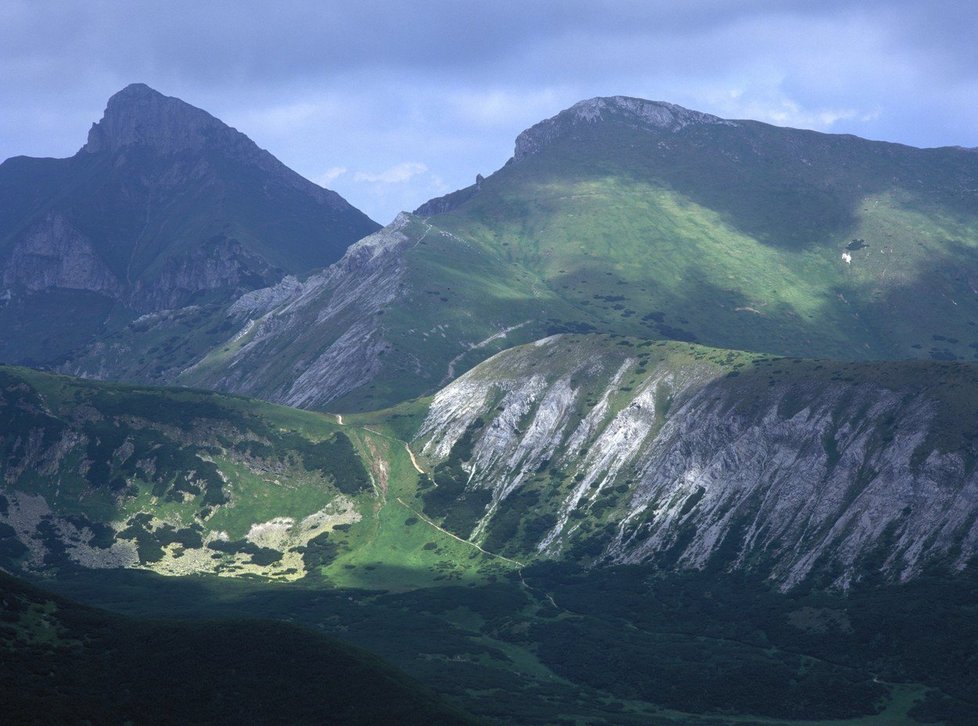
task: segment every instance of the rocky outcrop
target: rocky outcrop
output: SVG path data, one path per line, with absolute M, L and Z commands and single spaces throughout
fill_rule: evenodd
M 353 209 L 338 194 L 312 183 L 287 167 L 267 151 L 259 147 L 245 135 L 204 111 L 174 97 L 165 96 L 144 84 L 136 83 L 128 86 L 109 99 L 103 118 L 90 129 L 87 142 L 79 154 L 118 153 L 132 147 L 148 148 L 160 156 L 168 157 L 184 153 L 199 154 L 208 149 L 219 148 L 227 155 L 254 166 L 292 189 L 315 197 L 317 201 L 337 210 Z
M 49 213 L 26 231 L 12 247 L 2 269 L 2 283 L 5 290 L 34 292 L 55 288 L 96 292 L 114 298 L 120 297 L 124 286 L 103 261 L 90 240 L 81 233 L 60 213 Z
M 935 426 L 935 402 L 925 395 L 837 384 L 824 389 L 799 382 L 774 386 L 762 400 L 751 405 L 752 416 L 737 416 L 736 386 L 728 393 L 720 383 L 706 387 L 671 417 L 636 466 L 637 482 L 627 511 L 608 553 L 616 561 L 637 562 L 671 550 L 679 566 L 703 568 L 715 560 L 732 567 L 764 567 L 786 589 L 814 575 L 844 588 L 864 575 L 881 572 L 901 581 L 920 573 L 929 559 L 949 559 L 953 567 L 962 568 L 978 551 L 978 530 L 975 525 L 978 479 L 960 454 L 929 449 L 926 439 Z M 800 398 L 802 409 L 786 413 L 783 401 Z M 904 421 L 899 430 L 888 435 L 886 422 Z
M 469 473 L 468 490 L 489 490 L 490 502 L 470 537 L 483 542 L 520 495 L 539 497 L 539 506 L 523 514 L 523 527 L 532 516 L 550 524 L 523 548 L 546 556 L 582 558 L 592 562 L 657 562 L 666 567 L 745 569 L 764 573 L 785 590 L 810 580 L 845 588 L 868 575 L 907 580 L 934 563 L 960 570 L 978 553 L 978 477 L 973 450 L 948 445 L 961 423 L 947 408 L 960 380 L 954 370 L 939 382 L 907 376 L 911 363 L 889 363 L 848 380 L 828 365 L 803 364 L 786 374 L 764 359 L 731 369 L 721 357 L 686 353 L 675 343 L 668 353 L 560 336 L 497 355 L 437 394 L 416 441 L 432 466 L 460 455 L 454 447 L 465 436 L 471 436 L 471 453 L 462 464 Z
M 226 296 L 276 281 L 282 273 L 257 256 L 248 254 L 236 240 L 216 238 L 192 248 L 184 254 L 167 258 L 159 266 L 159 271 L 150 278 L 139 278 L 131 286 L 114 274 L 89 238 L 84 235 L 62 214 L 53 211 L 23 233 L 11 249 L 2 267 L 2 286 L 10 296 L 56 289 L 94 292 L 123 303 L 140 312 L 150 312 L 180 307 L 203 294 L 219 292 Z
M 159 272 L 150 280 L 137 280 L 127 299 L 131 307 L 139 312 L 151 312 L 181 307 L 203 294 L 219 292 L 224 297 L 245 292 L 259 285 L 276 281 L 281 275 L 281 271 L 273 268 L 265 261 L 255 255 L 248 254 L 236 240 L 218 238 L 194 248 L 185 254 L 166 259 L 160 266 Z
M 81 151 L 85 153 L 117 152 L 129 146 L 150 146 L 159 153 L 168 154 L 191 150 L 200 151 L 213 135 L 229 129 L 224 124 L 209 114 L 178 99 L 164 96 L 144 84 L 130 85 L 109 99 L 103 118 L 90 129 L 87 142 Z
M 735 126 L 737 123 L 708 114 L 687 109 L 674 104 L 621 96 L 594 98 L 580 102 L 551 118 L 538 123 L 520 134 L 516 140 L 513 161 L 519 161 L 538 152 L 565 134 L 573 133 L 576 127 L 591 125 L 599 122 L 616 121 L 641 129 L 674 133 L 688 126 L 701 124 Z
M 241 327 L 233 342 L 234 349 L 204 359 L 181 376 L 182 382 L 262 397 L 279 403 L 308 408 L 320 407 L 369 382 L 379 370 L 386 347 L 379 314 L 398 297 L 405 261 L 403 249 L 417 240 L 404 230 L 413 220 L 403 213 L 388 227 L 355 243 L 341 261 L 301 283 L 290 277 L 275 286 L 244 295 L 229 308 Z
M 477 178 L 477 183 L 468 187 L 429 200 L 417 208 L 413 213 L 417 216 L 425 218 L 446 213 L 460 206 L 474 197 L 479 193 L 483 179 L 480 174 Z

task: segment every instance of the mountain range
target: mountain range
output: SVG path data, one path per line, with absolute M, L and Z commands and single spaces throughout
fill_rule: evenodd
M 222 330 L 221 340 L 197 340 L 185 328 L 201 314 L 195 311 L 145 319 L 71 358 L 62 371 L 133 380 L 201 385 L 308 408 L 371 409 L 427 393 L 496 351 L 557 332 L 605 332 L 796 356 L 842 359 L 975 359 L 978 342 L 978 284 L 974 241 L 978 235 L 978 153 L 962 148 L 921 149 L 709 116 L 666 104 L 616 97 L 583 102 L 520 134 L 511 161 L 475 185 L 427 204 L 352 248 L 335 265 L 304 279 L 286 278 L 277 285 L 244 296 L 205 323 Z M 187 360 L 159 354 L 162 340 L 194 352 Z M 160 371 L 146 368 L 154 349 Z
M 499 353 L 446 386 L 435 397 L 378 413 L 334 417 L 209 393 L 98 384 L 11 368 L 0 369 L 5 487 L 0 514 L 9 566 L 43 572 L 58 564 L 100 568 L 135 567 L 167 574 L 259 575 L 282 581 L 321 576 L 337 584 L 382 584 L 356 569 L 383 550 L 381 563 L 408 562 L 424 571 L 447 567 L 465 577 L 540 560 L 566 560 L 585 566 L 644 563 L 668 570 L 748 571 L 787 591 L 801 585 L 846 589 L 867 578 L 901 582 L 933 569 L 961 573 L 978 554 L 978 422 L 978 365 L 942 362 L 840 363 L 776 357 L 602 335 L 559 335 Z M 416 572 L 405 581 L 426 582 L 430 575 Z
M 512 157 L 498 171 L 380 227 L 334 194 L 300 178 L 242 135 L 200 110 L 138 84 L 116 94 L 80 152 L 69 160 L 12 158 L 0 166 L 0 361 L 0 405 L 0 566 L 77 600 L 142 618 L 177 612 L 190 619 L 256 617 L 299 622 L 382 655 L 466 710 L 492 722 L 725 723 L 744 718 L 968 723 L 978 651 L 970 620 L 978 544 L 978 156 L 972 148 L 925 149 L 720 118 L 666 103 L 617 96 L 583 101 L 519 134 Z
M 236 618 L 288 619 L 379 654 L 460 706 L 493 722 L 552 723 L 556 712 L 616 723 L 726 723 L 730 713 L 773 719 L 773 723 L 877 715 L 882 721 L 967 723 L 973 707 L 975 540 L 974 365 L 950 362 L 824 363 L 617 337 L 560 335 L 498 354 L 429 399 L 370 414 L 332 416 L 218 394 L 93 382 L 17 368 L 0 369 L 4 488 L 0 503 L 0 566 L 72 598 L 138 617 L 231 621 L 219 636 L 235 639 Z M 68 693 L 77 693 L 75 652 L 49 651 L 25 656 L 23 637 L 14 635 L 17 657 L 52 659 Z M 142 660 L 136 702 L 155 699 L 154 680 L 176 665 L 167 658 Z M 191 625 L 171 637 L 188 644 L 206 636 Z M 45 693 L 45 684 L 19 676 L 32 693 Z M 315 708 L 327 694 L 296 702 Z M 268 637 L 293 638 L 272 628 Z

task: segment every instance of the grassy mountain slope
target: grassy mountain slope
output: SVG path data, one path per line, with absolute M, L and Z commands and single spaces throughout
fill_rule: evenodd
M 507 264 L 497 256 L 408 215 L 401 215 L 391 226 L 355 244 L 340 263 L 288 290 L 285 286 L 243 298 L 233 307 L 235 337 L 176 378 L 182 383 L 228 390 L 304 407 L 370 410 L 435 389 L 489 353 L 552 332 L 556 316 L 575 320 L 579 314 L 517 265 Z
M 27 546 L 17 559 L 37 569 L 58 560 L 105 567 L 141 567 L 169 573 L 210 572 L 296 579 L 311 574 L 350 587 L 414 585 L 456 579 L 475 582 L 542 557 L 592 564 L 651 562 L 665 569 L 749 570 L 789 589 L 805 584 L 849 587 L 862 580 L 903 580 L 937 567 L 959 572 L 978 551 L 975 398 L 978 382 L 974 364 L 942 361 L 856 362 L 792 359 L 624 337 L 560 335 L 498 354 L 445 387 L 436 396 L 377 413 L 332 417 L 212 394 L 118 387 L 18 371 L 6 372 L 8 424 L 5 508 L 10 547 Z
M 750 121 L 727 122 L 661 104 L 617 98 L 586 101 L 523 133 L 513 161 L 481 183 L 478 194 L 430 222 L 505 254 L 545 281 L 550 289 L 601 319 L 605 330 L 695 340 L 711 345 L 792 355 L 854 359 L 935 356 L 972 358 L 978 309 L 976 282 L 967 270 L 975 268 L 978 227 L 978 152 L 952 148 L 924 150 L 855 138 L 778 128 Z
M 958 363 L 824 365 L 607 336 L 562 336 L 542 344 L 510 350 L 477 367 L 434 398 L 405 403 L 393 410 L 335 417 L 200 391 L 158 389 L 83 381 L 20 369 L 3 369 L 0 437 L 4 482 L 0 504 L 0 551 L 6 567 L 26 567 L 72 597 L 142 616 L 289 619 L 371 650 L 472 711 L 497 723 L 552 723 L 562 718 L 620 723 L 733 723 L 762 717 L 778 724 L 797 719 L 859 718 L 866 725 L 968 712 L 972 682 L 928 654 L 949 651 L 936 623 L 964 617 L 959 633 L 972 632 L 966 613 L 968 572 L 937 587 L 925 572 L 934 602 L 897 587 L 854 580 L 847 596 L 797 588 L 782 594 L 763 581 L 764 570 L 675 574 L 654 557 L 638 565 L 578 569 L 601 555 L 602 525 L 627 512 L 616 497 L 643 496 L 643 482 L 629 480 L 636 466 L 600 465 L 614 493 L 605 486 L 580 500 L 584 526 L 565 534 L 561 551 L 538 553 L 533 545 L 548 531 L 532 520 L 559 511 L 565 494 L 584 481 L 591 459 L 562 472 L 558 454 L 541 468 L 543 411 L 569 373 L 580 394 L 565 411 L 585 423 L 603 406 L 602 432 L 633 408 L 645 383 L 668 371 L 690 383 L 651 407 L 664 430 L 690 410 L 684 394 L 729 406 L 730 429 L 703 428 L 717 447 L 760 418 L 805 419 L 784 389 L 815 378 L 815 390 L 877 378 L 908 396 L 918 387 L 939 402 L 934 415 L 947 438 L 932 443 L 958 452 L 968 434 L 972 366 Z M 136 634 L 140 644 L 164 637 L 181 654 L 187 641 L 222 647 L 222 637 L 238 638 L 236 627 L 115 625 L 106 642 Z M 84 687 L 75 652 L 33 644 L 14 634 L 16 657 L 43 664 L 53 659 L 57 676 Z M 504 499 L 482 534 L 464 541 L 488 500 L 479 492 L 513 483 L 513 467 L 530 469 L 527 478 Z M 470 391 L 444 422 L 460 434 L 443 460 L 435 449 L 455 434 L 429 430 L 408 452 L 403 441 L 444 418 L 436 413 L 460 390 Z M 262 653 L 306 652 L 311 636 L 292 648 L 290 631 L 249 625 Z M 930 647 L 905 628 L 920 615 L 892 605 L 928 602 Z M 170 668 L 164 654 L 127 672 L 136 693 L 156 664 Z M 497 461 L 476 467 L 470 483 L 455 470 L 480 460 L 491 433 Z M 709 492 L 691 506 L 677 498 L 678 510 L 709 520 Z M 479 408 L 473 391 L 482 385 L 503 394 Z M 880 440 L 868 414 L 864 431 L 877 449 L 900 448 Z M 563 448 L 566 418 L 556 416 L 551 445 Z M 775 390 L 781 415 L 766 409 L 763 391 Z M 202 663 L 193 678 L 219 692 Z M 967 641 L 954 644 L 955 657 L 974 658 Z M 30 621 L 57 622 L 45 604 Z M 523 396 L 522 381 L 536 377 L 535 395 Z M 598 643 L 620 643 L 612 659 Z M 599 438 L 589 444 L 595 455 L 608 450 Z M 294 708 L 317 702 L 297 696 Z M 532 512 L 520 509 L 533 494 Z M 840 445 L 840 463 L 852 454 Z
M 440 724 L 475 723 L 474 719 L 442 703 L 430 692 L 375 657 L 307 629 L 269 621 L 233 619 L 190 622 L 133 619 L 83 607 L 0 573 L 0 664 L 0 683 L 5 723 L 219 723 L 374 724 L 379 723 Z
M 18 369 L 0 371 L 1 556 L 5 566 L 59 573 L 57 584 L 113 606 L 157 613 L 166 606 L 196 617 L 246 614 L 294 619 L 370 648 L 495 722 L 721 723 L 847 719 L 866 724 L 941 720 L 966 724 L 974 708 L 974 556 L 978 551 L 976 373 L 973 335 L 974 153 L 962 150 L 921 150 L 719 119 L 633 99 L 602 99 L 580 105 L 520 136 L 514 160 L 475 188 L 439 201 L 358 242 L 328 270 L 246 294 L 228 308 L 191 307 L 143 318 L 77 360 L 82 368 L 237 391 L 299 406 L 364 411 L 400 401 L 394 409 L 330 417 L 214 394 L 89 383 Z M 608 331 L 612 334 L 562 335 L 490 355 L 552 332 Z M 779 357 L 775 353 L 833 355 L 851 362 Z M 199 362 L 182 344 L 192 338 L 210 353 Z M 706 347 L 696 341 L 764 350 L 757 354 Z M 870 356 L 947 359 L 868 363 Z

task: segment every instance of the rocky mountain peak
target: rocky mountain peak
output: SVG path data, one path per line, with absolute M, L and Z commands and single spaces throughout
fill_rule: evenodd
M 588 122 L 607 120 L 614 115 L 620 115 L 649 127 L 675 131 L 692 124 L 714 124 L 735 126 L 735 123 L 712 115 L 688 109 L 671 103 L 621 96 L 594 98 L 577 103 L 568 110 L 578 120 Z
M 580 102 L 551 118 L 537 124 L 520 134 L 516 141 L 514 159 L 518 161 L 537 152 L 561 136 L 581 126 L 614 121 L 650 131 L 677 132 L 690 125 L 706 124 L 736 126 L 735 122 L 704 113 L 687 109 L 675 104 L 623 96 L 593 98 Z
M 109 99 L 103 118 L 91 128 L 83 151 L 90 153 L 119 150 L 131 146 L 148 146 L 163 154 L 202 148 L 207 138 L 215 133 L 229 133 L 238 136 L 235 131 L 204 111 L 173 97 L 165 96 L 144 84 L 136 83 L 124 88 Z

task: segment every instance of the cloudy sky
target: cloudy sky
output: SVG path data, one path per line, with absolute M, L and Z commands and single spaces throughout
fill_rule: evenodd
M 819 0 L 516 0 L 211 1 L 0 0 L 0 156 L 70 156 L 84 143 L 89 126 L 100 117 L 109 96 L 131 82 L 142 82 L 206 110 L 242 131 L 305 177 L 336 190 L 381 223 L 427 199 L 472 183 L 476 173 L 489 174 L 507 160 L 518 132 L 584 98 L 620 94 L 667 101 L 730 118 L 743 118 L 924 146 L 978 146 L 978 3 L 940 0 Z

